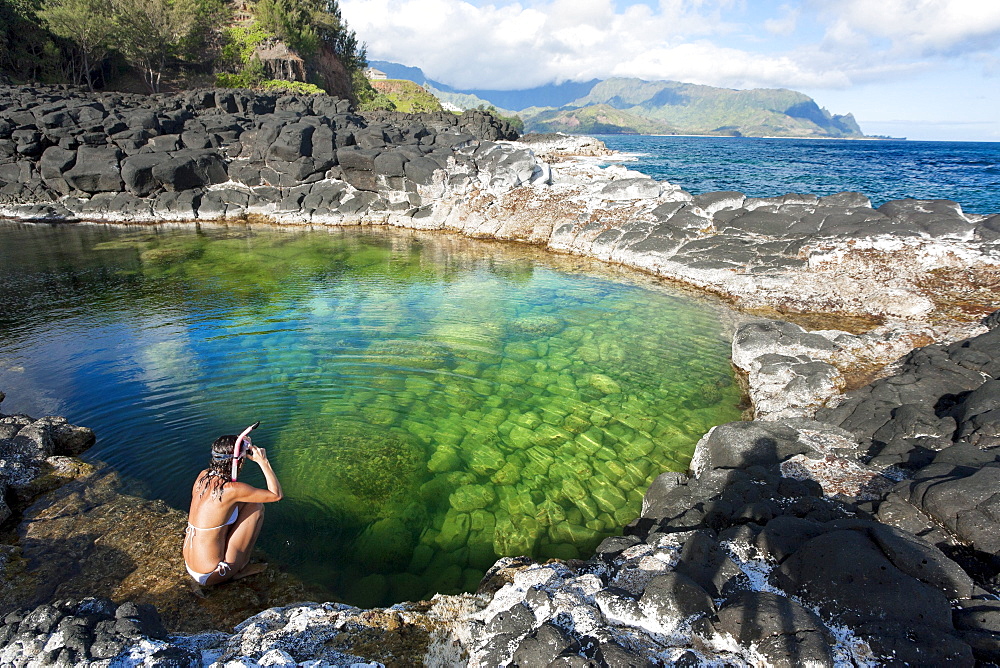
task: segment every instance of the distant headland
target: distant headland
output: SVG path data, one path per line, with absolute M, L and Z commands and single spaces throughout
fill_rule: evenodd
M 886 138 L 866 136 L 852 114 L 832 114 L 803 93 L 786 89 L 762 89 L 738 90 L 671 81 L 648 81 L 636 78 L 615 78 L 582 82 L 567 82 L 522 90 L 459 90 L 428 78 L 420 69 L 383 61 L 371 61 L 371 65 L 391 79 L 408 80 L 420 84 L 444 103 L 462 109 L 494 107 L 507 116 L 522 118 L 525 132 L 562 132 L 577 134 L 697 135 L 747 137 L 854 138 Z

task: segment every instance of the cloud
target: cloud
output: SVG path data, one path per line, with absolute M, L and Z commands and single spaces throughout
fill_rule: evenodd
M 984 76 L 990 78 L 995 78 L 1000 77 L 1000 56 L 987 54 L 977 54 L 976 59 L 982 66 Z
M 768 19 L 764 21 L 764 28 L 771 34 L 782 36 L 786 36 L 794 34 L 801 12 L 800 8 L 783 5 L 780 9 L 783 15 L 779 18 Z
M 613 0 L 555 0 L 533 4 L 488 4 L 478 7 L 462 0 L 342 0 L 343 17 L 367 44 L 370 57 L 420 66 L 429 77 L 460 88 L 526 88 L 552 82 L 621 76 L 634 76 L 651 79 L 674 79 L 722 86 L 842 86 L 846 75 L 839 71 L 808 71 L 788 56 L 763 55 L 714 43 L 745 29 L 728 18 L 736 4 L 724 1 L 682 2 L 678 0 L 662 0 L 656 8 L 637 3 L 618 11 Z M 785 29 L 790 29 L 794 11 L 785 12 Z
M 765 55 L 749 53 L 742 50 L 720 47 L 704 42 L 699 42 L 644 50 L 618 62 L 610 73 L 615 76 L 635 76 L 648 79 L 666 79 L 739 88 L 764 87 L 843 87 L 850 83 L 850 75 L 842 70 L 808 67 L 789 55 Z
M 890 42 L 893 52 L 901 54 L 932 55 L 951 55 L 995 51 L 1000 40 L 1000 2 L 994 0 L 890 0 L 841 0 L 828 4 L 823 13 L 832 18 L 828 35 L 835 40 L 850 39 L 859 36 Z
M 533 0 L 475 3 L 465 0 L 342 0 L 341 7 L 346 20 L 368 46 L 369 58 L 421 67 L 430 78 L 461 88 L 519 89 L 569 80 L 579 81 L 616 76 L 677 80 L 726 87 L 774 87 L 837 89 L 926 70 L 938 60 L 967 55 L 994 70 L 1000 33 L 1000 0 L 984 3 L 973 0 L 842 0 L 834 3 L 816 0 L 777 6 L 734 0 L 660 0 L 654 5 L 637 2 L 629 5 L 613 0 Z

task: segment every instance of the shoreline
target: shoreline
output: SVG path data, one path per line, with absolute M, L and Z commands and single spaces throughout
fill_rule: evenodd
M 670 138 L 676 137 L 685 138 L 758 139 L 790 139 L 794 140 L 849 141 L 911 141 L 906 138 L 865 136 L 861 137 L 834 137 L 812 136 L 748 136 L 693 134 L 644 134 L 624 133 L 612 134 L 595 133 L 588 135 L 578 135 L 582 136 L 604 137 L 625 136 L 653 137 Z
M 358 628 L 376 612 L 378 633 L 397 639 L 402 629 L 434 628 L 418 650 L 473 665 L 544 664 L 561 655 L 611 663 L 612 657 L 651 657 L 669 661 L 787 662 L 794 656 L 826 665 L 877 662 L 886 657 L 915 662 L 994 660 L 996 636 L 989 620 L 976 626 L 961 610 L 991 608 L 998 596 L 983 573 L 996 568 L 998 546 L 981 534 L 955 522 L 954 512 L 984 513 L 988 499 L 955 510 L 920 492 L 927 481 L 960 489 L 996 472 L 990 418 L 974 410 L 970 397 L 985 396 L 996 377 L 996 316 L 979 323 L 999 306 L 988 288 L 1000 274 L 1000 219 L 965 214 L 951 203 L 903 200 L 874 209 L 858 194 L 748 198 L 739 193 L 691 194 L 616 165 L 603 169 L 577 162 L 549 164 L 534 158 L 542 149 L 470 139 L 457 140 L 435 166 L 420 162 L 408 172 L 373 160 L 399 149 L 348 149 L 338 156 L 341 177 L 279 187 L 245 185 L 258 201 L 241 200 L 245 189 L 203 183 L 191 204 L 169 190 L 147 203 L 134 195 L 105 197 L 98 218 L 187 213 L 236 220 L 249 214 L 302 225 L 381 224 L 531 244 L 571 255 L 582 255 L 717 293 L 748 313 L 864 317 L 877 326 L 859 334 L 823 328 L 809 331 L 781 320 L 746 323 L 734 333 L 733 362 L 747 373 L 757 419 L 714 428 L 698 443 L 692 475 L 662 474 L 646 492 L 642 515 L 583 564 L 537 564 L 511 559 L 499 561 L 474 596 L 446 597 L 389 611 L 363 611 L 330 604 L 310 604 L 266 611 L 238 626 L 232 635 L 199 640 L 219 658 L 283 656 L 295 662 L 329 657 L 309 639 L 332 628 Z M 24 218 L 48 218 L 95 211 L 92 198 L 4 208 Z M 260 152 L 228 161 L 228 170 L 271 169 L 299 159 L 270 161 L 283 129 Z M 889 366 L 881 379 L 844 394 L 854 373 Z M 308 198 L 339 188 L 339 209 L 303 208 Z M 137 652 L 147 658 L 168 647 L 191 652 L 191 640 L 170 640 Z M 936 416 L 934 406 L 945 396 L 961 396 L 946 417 Z M 360 645 L 348 638 L 337 651 L 357 658 Z M 934 567 L 930 576 L 910 559 L 917 554 Z M 953 547 L 963 543 L 976 547 L 970 557 Z M 893 574 L 885 582 L 864 570 Z M 286 200 L 301 186 L 294 208 Z

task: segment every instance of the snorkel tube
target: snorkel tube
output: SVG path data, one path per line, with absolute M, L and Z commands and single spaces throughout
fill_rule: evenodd
M 249 433 L 260 425 L 259 420 L 253 424 L 249 426 L 237 437 L 235 442 L 232 463 L 231 481 L 235 482 L 237 480 L 238 466 L 239 462 L 245 455 L 250 446 Z M 241 448 L 244 440 L 248 443 L 246 448 Z

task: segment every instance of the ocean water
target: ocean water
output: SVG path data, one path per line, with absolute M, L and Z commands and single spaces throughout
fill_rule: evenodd
M 715 191 L 738 191 L 753 197 L 767 197 L 793 193 L 813 194 L 821 196 L 843 191 L 861 192 L 869 197 L 875 207 L 894 199 L 949 199 L 960 203 L 966 213 L 989 214 L 1000 213 L 1000 142 L 954 142 L 826 140 L 605 135 L 599 137 L 611 149 L 637 154 L 639 161 L 627 165 L 652 177 L 679 185 L 693 194 Z
M 642 493 L 658 473 L 686 468 L 697 439 L 715 424 L 739 419 L 739 393 L 731 371 L 724 309 L 592 262 L 494 243 L 384 229 L 317 232 L 119 228 L 86 225 L 36 226 L 0 223 L 0 283 L 6 288 L 0 318 L 0 389 L 7 393 L 2 412 L 63 416 L 94 429 L 100 439 L 86 457 L 109 462 L 146 495 L 187 510 L 192 480 L 205 465 L 211 440 L 260 419 L 253 441 L 267 450 L 287 497 L 269 507 L 261 544 L 272 564 L 326 588 L 331 597 L 367 607 L 473 589 L 497 556 L 573 557 L 584 556 L 639 513 Z M 248 463 L 240 479 L 263 486 L 257 467 Z

